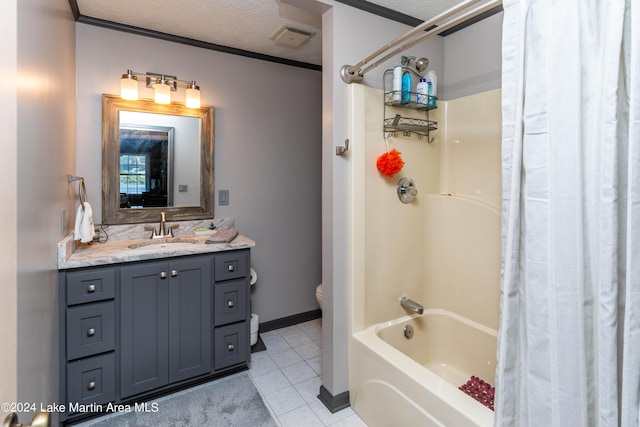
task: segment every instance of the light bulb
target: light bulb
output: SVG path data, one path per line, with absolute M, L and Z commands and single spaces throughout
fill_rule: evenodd
M 186 93 L 186 106 L 189 108 L 200 108 L 201 105 L 200 100 L 200 90 L 195 81 L 193 81 L 187 86 Z
M 127 73 L 122 75 L 121 82 L 121 98 L 128 100 L 138 100 L 138 82 L 136 77 L 131 70 L 127 70 Z
M 163 75 L 162 78 L 158 79 L 154 87 L 155 89 L 155 102 L 159 104 L 170 104 L 170 86 L 165 79 Z

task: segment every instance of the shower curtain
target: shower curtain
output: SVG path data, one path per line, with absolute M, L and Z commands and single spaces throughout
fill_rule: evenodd
M 640 0 L 505 0 L 503 31 L 503 199 L 501 313 L 496 380 L 496 426 L 639 426 L 640 352 Z

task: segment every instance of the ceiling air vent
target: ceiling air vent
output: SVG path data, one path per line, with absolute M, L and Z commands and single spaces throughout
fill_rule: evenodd
M 276 44 L 292 48 L 297 48 L 307 41 L 313 34 L 307 31 L 302 30 L 290 27 L 283 25 L 271 36 L 271 40 L 273 40 Z

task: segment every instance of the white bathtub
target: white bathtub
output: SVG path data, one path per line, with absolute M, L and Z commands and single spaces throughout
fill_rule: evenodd
M 349 380 L 356 385 L 352 390 L 351 403 L 358 415 L 371 427 L 410 425 L 424 427 L 438 426 L 442 427 L 493 426 L 494 412 L 457 389 L 474 375 L 494 385 L 496 359 L 497 332 L 484 326 L 446 310 L 428 309 L 422 316 L 412 315 L 375 325 L 354 334 L 350 351 L 353 362 Z M 413 338 L 405 339 L 402 328 L 408 324 L 414 328 Z

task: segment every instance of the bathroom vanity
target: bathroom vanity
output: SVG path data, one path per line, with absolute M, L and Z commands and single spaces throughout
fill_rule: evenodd
M 239 234 L 231 243 L 205 244 L 206 236 L 191 236 L 187 239 L 152 244 L 144 240 L 117 240 L 76 249 L 71 254 L 61 255 L 73 242 L 62 242 L 59 246 L 59 276 L 60 374 L 59 403 L 65 406 L 65 412 L 59 414 L 61 423 L 71 422 L 92 415 L 105 413 L 115 408 L 136 410 L 136 403 L 246 368 L 250 358 L 250 310 L 249 293 L 250 249 L 255 242 Z

